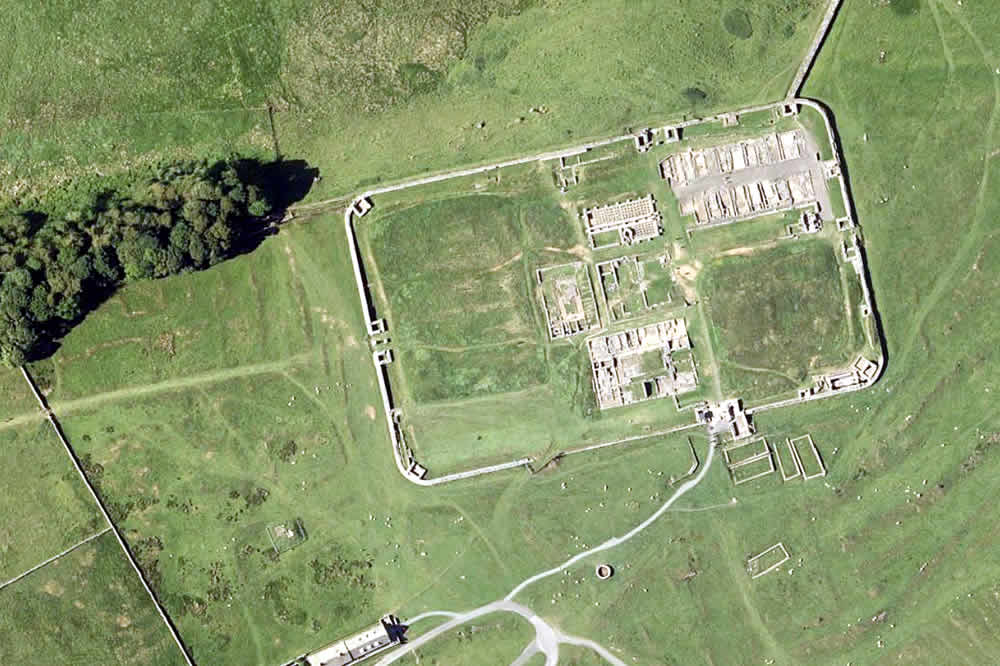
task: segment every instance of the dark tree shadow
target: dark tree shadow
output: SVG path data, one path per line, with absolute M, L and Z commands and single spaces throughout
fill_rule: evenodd
M 310 166 L 303 160 L 286 160 L 263 162 L 253 159 L 243 159 L 228 163 L 234 166 L 244 184 L 257 186 L 272 203 L 275 210 L 284 213 L 289 206 L 301 200 L 307 195 L 319 173 L 318 169 Z M 217 164 L 218 169 L 225 168 L 225 162 Z
M 239 159 L 216 162 L 208 167 L 209 174 L 218 175 L 228 167 L 234 167 L 242 183 L 255 186 L 270 203 L 271 211 L 262 217 L 246 216 L 237 223 L 237 233 L 227 254 L 223 261 L 252 252 L 268 237 L 275 234 L 289 207 L 307 195 L 319 173 L 318 169 L 301 160 L 281 160 L 264 162 L 254 159 Z M 40 338 L 27 355 L 28 362 L 37 362 L 50 357 L 60 348 L 62 340 L 70 331 L 84 321 L 89 314 L 112 297 L 119 288 L 125 285 L 125 281 L 109 286 L 91 284 L 84 290 L 79 309 L 81 314 L 69 320 L 53 319 L 39 326 Z M 113 190 L 101 190 L 89 205 L 93 213 L 109 211 L 119 199 L 119 193 Z M 43 213 L 29 212 L 27 216 L 33 225 L 42 226 L 47 218 Z M 188 269 L 181 272 L 191 272 L 198 269 Z

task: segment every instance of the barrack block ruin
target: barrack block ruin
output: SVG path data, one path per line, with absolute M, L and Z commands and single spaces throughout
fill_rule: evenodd
M 583 217 L 586 232 L 592 249 L 602 249 L 624 245 L 630 245 L 655 238 L 663 233 L 661 216 L 657 210 L 654 197 L 650 194 L 645 197 L 584 210 Z
M 583 262 L 570 263 L 536 270 L 536 275 L 539 297 L 546 319 L 548 333 L 551 340 L 574 336 L 600 326 L 600 321 L 587 267 Z

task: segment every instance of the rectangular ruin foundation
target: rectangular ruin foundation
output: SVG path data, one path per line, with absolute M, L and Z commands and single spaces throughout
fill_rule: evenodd
M 806 434 L 788 441 L 790 446 L 803 480 L 808 480 L 825 476 L 827 471 L 821 456 L 810 435 Z
M 824 217 L 832 219 L 823 164 L 801 129 L 795 129 L 715 146 L 693 149 L 668 156 L 659 163 L 660 175 L 669 183 L 678 199 L 681 214 L 695 217 L 695 227 L 723 224 L 788 210 L 818 205 Z
M 801 477 L 801 469 L 793 446 L 788 438 L 781 444 L 776 445 L 775 452 L 780 472 L 782 476 L 782 480 L 786 482 Z
M 655 200 L 651 194 L 645 197 L 585 210 L 582 215 L 590 246 L 594 249 L 601 249 L 625 245 L 630 245 L 655 238 L 662 234 L 661 216 L 657 210 Z
M 660 174 L 671 186 L 682 186 L 702 178 L 736 173 L 746 169 L 770 165 L 799 158 L 805 153 L 805 141 L 803 133 L 799 130 L 791 130 L 718 146 L 689 150 L 669 156 L 660 162 Z
M 684 361 L 674 362 L 674 354 L 691 348 L 684 319 L 672 319 L 588 340 L 588 350 L 592 366 L 592 379 L 599 408 L 603 410 L 649 400 L 673 396 L 695 390 L 697 383 L 697 377 L 692 364 L 687 368 Z
M 669 280 L 666 267 L 667 257 L 641 259 L 636 256 L 626 256 L 596 264 L 602 294 L 607 305 L 610 318 L 615 321 L 631 318 L 670 301 L 670 292 L 661 283 Z M 646 274 L 658 270 L 664 275 L 656 276 Z M 651 285 L 656 287 L 652 294 L 649 289 Z
M 729 472 L 733 481 L 736 486 L 767 476 L 775 472 L 776 468 L 774 462 L 773 457 L 769 449 L 763 453 L 729 467 Z
M 545 314 L 549 338 L 553 340 L 574 336 L 599 327 L 600 321 L 587 266 L 583 261 L 536 270 L 539 297 Z
M 769 446 L 765 438 L 758 438 L 741 442 L 728 446 L 722 450 L 728 467 L 734 467 L 757 458 L 763 457 L 769 453 Z
M 788 176 L 757 180 L 744 184 L 711 188 L 680 199 L 680 211 L 682 215 L 693 215 L 697 225 L 714 224 L 737 221 L 753 217 L 811 205 L 816 202 L 816 192 L 810 171 L 806 170 Z
M 754 579 L 764 575 L 776 569 L 791 558 L 782 542 L 778 542 L 769 548 L 755 556 L 750 557 L 747 562 L 747 573 Z

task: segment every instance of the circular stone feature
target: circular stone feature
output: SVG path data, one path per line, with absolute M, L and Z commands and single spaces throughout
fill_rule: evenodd
M 612 576 L 613 572 L 613 567 L 609 564 L 601 564 L 596 567 L 595 573 L 598 579 L 603 580 L 607 580 Z

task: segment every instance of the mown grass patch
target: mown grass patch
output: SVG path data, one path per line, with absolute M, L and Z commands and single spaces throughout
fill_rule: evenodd
M 437 349 L 430 347 L 413 347 L 400 350 L 399 360 L 402 365 L 415 371 L 408 376 L 408 384 L 413 400 L 422 403 L 520 391 L 545 382 L 547 378 L 547 368 L 543 348 L 528 341 L 495 347 L 487 347 L 459 350 Z

